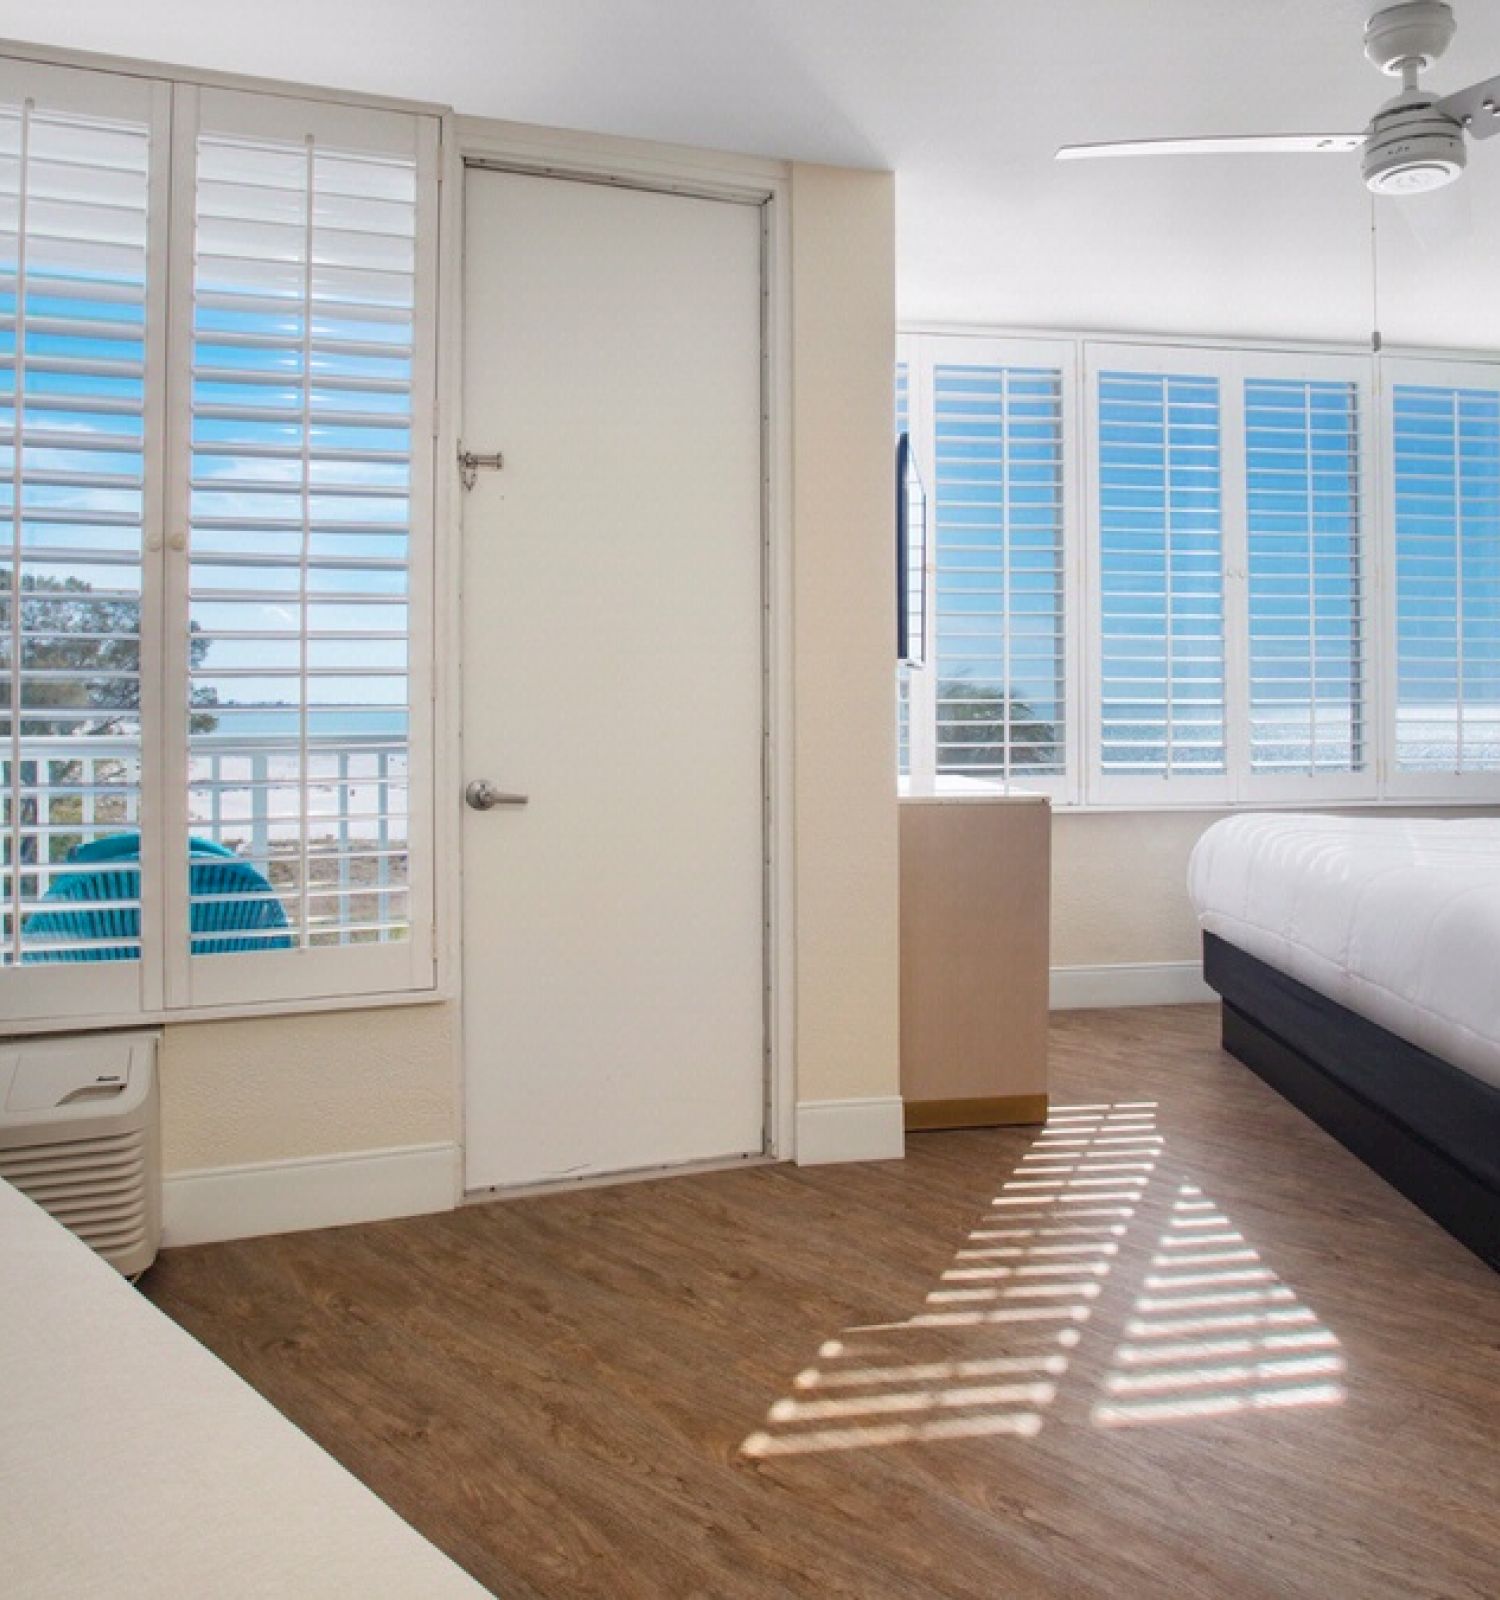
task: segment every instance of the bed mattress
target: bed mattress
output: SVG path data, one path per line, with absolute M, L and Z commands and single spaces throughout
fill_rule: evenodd
M 1393 1033 L 1493 1086 L 1500 1087 L 1500 819 L 1422 820 L 1291 814 L 1245 814 L 1212 825 L 1197 844 L 1189 864 L 1189 891 L 1202 928 Z
M 10 1185 L 0 1179 L 0 1593 L 8 1600 L 415 1600 L 484 1600 L 489 1594 L 192 1337 L 167 1318 L 82 1242 Z

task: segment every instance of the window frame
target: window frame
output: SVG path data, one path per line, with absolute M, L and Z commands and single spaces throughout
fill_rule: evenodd
M 452 291 L 451 265 L 439 246 L 449 228 L 441 184 L 451 147 L 444 136 L 448 115 L 438 106 L 298 89 L 223 74 L 183 73 L 111 58 L 75 65 L 71 52 L 6 46 L 0 52 L 0 92 L 67 110 L 121 115 L 145 121 L 150 140 L 141 574 L 140 960 L 19 966 L 0 971 L 0 1030 L 17 1034 L 432 1002 L 449 997 L 453 979 L 437 934 L 439 905 L 449 890 L 438 874 L 439 841 L 452 831 L 436 804 L 438 784 L 451 765 L 449 721 L 437 719 L 439 575 L 446 570 L 439 512 L 450 504 L 439 461 L 440 300 Z M 408 570 L 408 774 L 409 938 L 391 943 L 205 956 L 189 953 L 186 853 L 173 848 L 188 833 L 186 718 L 174 727 L 187 690 L 187 509 L 189 448 L 197 114 L 204 95 L 242 108 L 247 126 L 279 138 L 309 130 L 377 151 L 399 126 L 410 130 L 417 199 Z
M 1049 795 L 1057 805 L 1076 805 L 1085 713 L 1080 672 L 1080 632 L 1071 616 L 1082 588 L 1082 543 L 1079 510 L 1076 413 L 1078 402 L 1078 353 L 1075 341 L 1061 338 L 970 334 L 903 334 L 898 338 L 897 361 L 907 363 L 909 429 L 917 462 L 928 488 L 930 522 L 926 595 L 927 660 L 921 668 L 908 669 L 908 773 L 901 781 L 901 793 L 917 796 L 1034 792 Z M 931 373 L 936 366 L 949 364 L 997 367 L 1055 367 L 1060 376 L 1062 503 L 1062 674 L 1064 697 L 1064 773 L 991 782 L 936 772 L 936 697 L 941 649 L 937 613 L 940 484 L 937 475 L 935 402 Z
M 907 363 L 913 435 L 921 468 L 932 482 L 934 456 L 929 371 L 938 360 L 996 364 L 998 350 L 1031 357 L 1050 349 L 1064 372 L 1064 496 L 1071 544 L 1064 597 L 1069 706 L 1065 779 L 1012 780 L 1007 789 L 1047 793 L 1057 809 L 1085 811 L 1434 806 L 1487 807 L 1500 802 L 1500 773 L 1424 774 L 1395 772 L 1396 677 L 1393 386 L 1398 383 L 1500 388 L 1500 355 L 1406 348 L 1376 351 L 1347 345 L 1076 331 L 1035 331 L 935 324 L 902 327 L 897 358 Z M 1097 738 L 1101 720 L 1097 380 L 1099 369 L 1214 375 L 1220 383 L 1221 470 L 1223 475 L 1226 772 L 1209 778 L 1103 775 Z M 1254 378 L 1353 384 L 1358 412 L 1363 670 L 1364 766 L 1356 772 L 1256 773 L 1250 769 L 1249 492 L 1246 474 L 1245 382 Z M 910 772 L 899 776 L 899 793 L 970 793 L 978 797 L 1004 795 L 1008 786 L 974 781 L 958 786 L 929 778 L 933 735 L 932 671 L 912 678 L 909 732 Z

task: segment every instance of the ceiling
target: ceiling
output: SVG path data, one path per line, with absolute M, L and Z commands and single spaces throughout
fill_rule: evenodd
M 1057 143 L 1146 135 L 1357 130 L 1392 88 L 1362 57 L 1363 0 L 261 0 L 67 0 L 0 0 L 0 36 L 445 102 L 469 113 L 788 157 L 894 168 L 898 175 L 900 309 L 904 320 L 1364 341 L 1371 330 L 1371 208 L 1353 157 L 1230 158 L 1054 165 Z M 1500 349 L 1500 138 L 1473 148 L 1470 172 L 1454 189 L 1378 206 L 1380 323 L 1387 342 Z M 1431 82 L 1451 89 L 1500 69 L 1500 8 L 1490 0 L 1455 0 L 1460 33 Z

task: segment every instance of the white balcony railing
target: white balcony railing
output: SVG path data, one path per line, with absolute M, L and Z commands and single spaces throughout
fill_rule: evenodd
M 406 931 L 407 805 L 407 745 L 404 737 L 372 736 L 311 740 L 301 776 L 286 774 L 298 764 L 301 752 L 274 736 L 214 736 L 193 741 L 187 834 L 226 847 L 266 877 L 283 904 L 291 931 L 319 944 L 400 938 Z M 19 960 L 25 922 L 60 876 L 80 870 L 68 857 L 79 844 L 140 828 L 139 744 L 133 738 L 112 736 L 26 738 L 20 762 L 5 767 L 4 798 L 10 834 L 0 871 L 6 957 Z

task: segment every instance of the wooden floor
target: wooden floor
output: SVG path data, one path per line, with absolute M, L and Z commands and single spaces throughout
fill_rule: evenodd
M 1054 1115 L 1046 1130 L 917 1135 L 905 1162 L 803 1170 L 779 1165 L 472 1207 L 451 1215 L 170 1252 L 146 1279 L 147 1292 L 503 1600 L 537 1597 L 973 1597 L 1244 1597 L 1364 1600 L 1500 1596 L 1500 1280 L 1218 1048 L 1214 1010 L 1064 1014 L 1053 1026 Z

